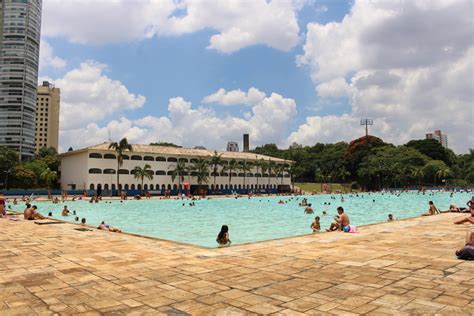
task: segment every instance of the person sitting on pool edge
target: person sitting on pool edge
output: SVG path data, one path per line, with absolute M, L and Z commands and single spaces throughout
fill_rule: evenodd
M 331 223 L 330 227 L 325 230 L 328 232 L 335 231 L 339 230 L 340 227 L 339 222 L 340 217 L 339 215 L 335 215 L 334 217 L 334 221 Z
M 429 209 L 427 213 L 422 214 L 422 216 L 429 216 L 433 215 L 438 214 L 440 213 L 439 209 L 434 205 L 433 201 L 429 201 Z
M 37 213 L 37 206 L 35 205 L 28 207 L 31 204 L 27 204 L 27 208 L 24 212 L 24 219 L 29 220 L 45 219 L 44 215 L 43 217 L 38 211 Z
M 222 225 L 221 229 L 218 235 L 216 240 L 219 245 L 219 247 L 224 247 L 229 246 L 231 245 L 231 241 L 229 237 L 228 228 L 228 226 L 226 225 Z
M 465 246 L 458 249 L 455 253 L 458 258 L 458 259 L 467 260 L 474 260 L 474 233 L 470 231 L 466 232 Z
M 105 223 L 103 220 L 100 225 L 97 228 L 97 229 L 102 230 L 113 232 L 121 232 L 121 230 L 117 228 L 115 228 L 108 224 L 105 224 Z
M 454 224 L 458 225 L 461 224 L 467 223 L 474 224 L 474 207 L 470 206 L 470 216 L 469 216 L 465 218 L 454 222 Z

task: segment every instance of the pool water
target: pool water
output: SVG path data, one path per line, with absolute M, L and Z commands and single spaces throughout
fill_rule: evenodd
M 392 213 L 396 219 L 415 217 L 428 210 L 428 201 L 432 200 L 440 210 L 446 210 L 451 203 L 463 207 L 471 197 L 471 193 L 454 193 L 451 198 L 449 193 L 439 192 L 428 192 L 424 195 L 416 192 L 409 192 L 400 194 L 378 193 L 353 195 L 343 194 L 344 201 L 341 201 L 341 195 L 322 195 L 306 196 L 308 203 L 312 203 L 315 214 L 304 214 L 304 207 L 298 206 L 304 196 L 294 197 L 285 196 L 241 198 L 223 198 L 196 200 L 194 206 L 189 206 L 190 200 L 134 200 L 91 203 L 87 201 L 79 201 L 56 204 L 45 202 L 36 203 L 41 213 L 46 216 L 51 211 L 55 218 L 74 221 L 75 216 L 71 215 L 66 217 L 61 216 L 62 206 L 67 205 L 70 210 L 75 210 L 79 218 L 85 217 L 88 224 L 97 226 L 102 221 L 127 232 L 208 247 L 216 247 L 216 237 L 222 224 L 228 225 L 230 238 L 234 244 L 274 239 L 312 233 L 310 226 L 315 216 L 320 216 L 322 230 L 328 227 L 337 213 L 336 207 L 343 206 L 350 218 L 352 225 L 358 226 L 386 221 L 388 213 Z M 278 204 L 279 200 L 287 201 L 287 204 Z M 322 216 L 323 209 L 327 212 L 328 216 Z

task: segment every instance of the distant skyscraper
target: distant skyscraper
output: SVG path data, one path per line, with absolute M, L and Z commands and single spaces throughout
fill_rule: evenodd
M 225 149 L 229 152 L 239 152 L 239 147 L 237 142 L 228 142 L 227 145 L 227 149 Z
M 59 125 L 60 103 L 60 89 L 55 87 L 47 81 L 43 81 L 43 84 L 37 88 L 37 100 L 36 123 L 36 153 L 43 147 L 53 147 L 58 150 Z
M 426 139 L 434 139 L 441 143 L 441 144 L 444 148 L 448 148 L 448 144 L 447 135 L 443 134 L 442 134 L 441 130 L 437 130 L 433 132 L 435 133 L 427 133 L 426 135 Z
M 35 148 L 36 89 L 37 90 L 41 16 L 42 0 L 1 0 L 0 5 L 0 145 L 7 146 L 17 151 L 21 159 L 29 159 L 34 156 Z
M 243 134 L 243 150 L 244 152 L 248 152 L 250 151 L 249 146 L 249 134 Z

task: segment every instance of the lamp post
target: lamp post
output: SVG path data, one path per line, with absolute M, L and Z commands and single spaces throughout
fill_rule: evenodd
M 360 120 L 360 124 L 361 126 L 365 126 L 366 138 L 368 138 L 368 128 L 369 124 L 371 126 L 373 125 L 373 121 L 374 120 L 370 119 L 365 118 L 367 119 L 362 119 Z

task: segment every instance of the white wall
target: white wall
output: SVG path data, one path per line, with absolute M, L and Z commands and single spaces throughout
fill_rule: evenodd
M 116 159 L 93 158 L 89 158 L 89 153 L 111 154 L 110 152 L 94 150 L 69 156 L 62 156 L 62 188 L 71 188 L 63 184 L 75 183 L 77 189 L 89 189 L 92 183 L 95 190 L 100 183 L 103 190 L 107 187 L 111 189 L 112 185 L 116 186 L 116 174 L 89 174 L 89 169 L 93 168 L 117 170 L 117 163 Z M 173 170 L 177 162 L 146 161 L 142 160 L 124 160 L 121 169 L 133 170 L 137 166 L 143 167 L 148 163 L 155 174 L 156 170 L 162 170 L 166 172 Z M 173 183 L 170 176 L 158 175 L 154 174 L 153 180 L 144 179 L 144 184 L 149 188 L 152 183 L 155 191 L 158 184 L 160 189 L 163 183 L 167 188 L 169 184 L 178 184 L 178 178 Z M 130 189 L 133 183 L 136 189 L 138 184 L 142 184 L 140 179 L 135 179 L 133 175 L 128 175 L 120 174 L 120 183 L 124 189 L 127 183 Z M 259 185 L 268 185 L 268 177 L 263 178 L 250 177 L 246 177 L 245 184 L 249 186 L 253 185 L 256 189 L 257 180 Z M 218 176 L 215 183 L 220 187 L 229 183 L 228 176 Z M 232 186 L 244 184 L 244 177 L 232 177 L 231 182 Z M 181 158 L 176 156 L 150 154 L 130 153 L 126 155 L 152 156 L 170 157 Z M 197 184 L 196 177 L 184 176 L 184 181 L 193 185 Z M 281 178 L 270 177 L 270 184 L 273 186 L 281 184 Z M 289 177 L 283 177 L 283 184 L 290 185 L 291 182 Z M 215 182 L 213 176 L 210 176 L 207 184 L 210 186 Z M 256 173 L 255 167 L 250 173 Z M 194 157 L 188 156 L 188 161 Z M 220 166 L 219 170 L 223 169 Z M 240 171 L 235 172 L 240 174 Z

